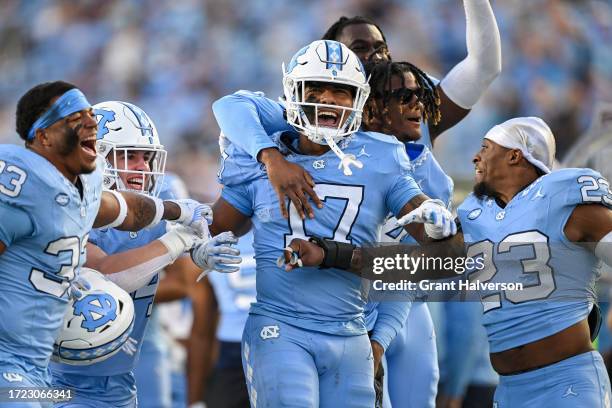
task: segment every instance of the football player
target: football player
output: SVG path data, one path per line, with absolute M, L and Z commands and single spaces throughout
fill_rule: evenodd
M 512 119 L 494 127 L 485 136 L 480 150 L 474 158 L 476 183 L 473 192 L 457 209 L 462 231 L 452 240 L 467 245 L 467 256 L 485 261 L 482 267 L 471 272 L 468 277 L 471 283 L 524 283 L 523 290 L 497 290 L 479 289 L 484 308 L 483 323 L 488 335 L 493 368 L 501 375 L 495 395 L 495 406 L 572 407 L 576 406 L 607 407 L 610 403 L 610 382 L 600 354 L 593 350 L 592 340 L 596 337 L 601 321 L 595 303 L 594 285 L 599 261 L 612 265 L 612 194 L 607 180 L 591 169 L 566 169 L 551 171 L 555 153 L 554 137 L 548 126 L 538 117 Z M 324 250 L 312 243 L 296 239 L 284 256 L 289 259 L 299 252 L 301 264 L 315 266 L 324 262 Z
M 20 316 L 0 319 L 0 388 L 17 387 L 41 387 L 49 385 L 48 365 L 68 301 L 68 293 L 79 268 L 85 261 L 85 246 L 90 228 L 109 225 L 126 230 L 136 230 L 155 225 L 163 218 L 173 220 L 200 230 L 204 221 L 201 205 L 194 201 L 164 202 L 133 193 L 117 193 L 102 191 L 102 164 L 97 163 L 96 141 L 98 126 L 91 106 L 81 91 L 72 84 L 58 81 L 37 85 L 23 95 L 17 104 L 16 129 L 26 146 L 0 145 L 0 270 L 3 276 L 0 286 L 0 305 L 6 316 Z M 37 401 L 29 406 L 38 407 Z
M 62 407 L 136 407 L 136 385 L 133 370 L 139 355 L 145 329 L 152 312 L 153 302 L 159 279 L 158 270 L 175 261 L 181 254 L 197 245 L 206 246 L 207 254 L 226 251 L 234 256 L 238 255 L 235 249 L 223 246 L 236 242 L 231 233 L 205 242 L 198 243 L 198 235 L 193 231 L 180 226 L 168 230 L 166 223 L 162 221 L 153 228 L 136 233 L 120 231 L 112 228 L 93 230 L 90 234 L 86 249 L 89 255 L 85 266 L 96 268 L 132 296 L 135 309 L 134 329 L 122 351 L 103 361 L 87 365 L 51 364 L 54 387 L 74 389 L 75 397 L 68 402 L 55 404 Z M 168 190 L 162 191 L 166 154 L 153 123 L 146 113 L 136 106 L 125 102 L 111 101 L 94 105 L 94 113 L 99 120 L 97 148 L 107 161 L 104 173 L 106 187 L 115 191 L 136 191 L 156 196 L 173 196 Z
M 210 231 L 232 230 L 238 233 L 253 224 L 255 255 L 257 263 L 257 301 L 252 305 L 243 336 L 243 364 L 252 405 L 269 404 L 274 406 L 296 401 L 309 406 L 374 405 L 372 350 L 364 322 L 360 280 L 347 279 L 332 269 L 323 273 L 314 269 L 304 274 L 286 274 L 276 261 L 282 250 L 294 237 L 318 234 L 335 238 L 345 242 L 363 242 L 376 239 L 377 230 L 388 213 L 403 215 L 416 208 L 426 213 L 426 221 L 439 220 L 436 225 L 428 224 L 428 236 L 449 236 L 454 228 L 448 210 L 438 202 L 424 196 L 409 174 L 409 162 L 403 146 L 396 139 L 375 133 L 358 131 L 363 107 L 369 92 L 363 67 L 352 51 L 336 41 L 316 41 L 297 52 L 283 72 L 284 105 L 266 98 L 261 94 L 242 91 L 214 102 L 213 110 L 224 135 L 233 140 L 239 134 L 250 134 L 250 145 L 244 151 L 230 143 L 222 156 L 233 158 L 223 163 L 220 179 L 244 179 L 245 183 L 225 186 L 221 198 L 214 206 L 216 217 Z M 326 205 L 316 210 L 317 217 L 305 220 L 299 214 L 293 200 L 289 205 L 289 221 L 283 219 L 278 198 L 265 172 L 247 152 L 263 140 L 265 144 L 282 150 L 288 161 L 312 170 L 317 193 L 325 199 Z M 423 228 L 416 228 L 413 232 L 417 238 L 423 239 Z M 359 177 L 352 177 L 353 172 L 359 172 Z

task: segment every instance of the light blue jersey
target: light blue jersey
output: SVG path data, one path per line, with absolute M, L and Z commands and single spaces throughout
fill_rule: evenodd
M 136 402 L 136 386 L 133 371 L 138 361 L 146 328 L 152 314 L 153 303 L 159 280 L 159 275 L 155 274 L 148 284 L 131 293 L 135 310 L 134 326 L 131 334 L 123 349 L 113 356 L 103 361 L 89 365 L 78 366 L 58 363 L 52 363 L 51 367 L 53 375 L 54 386 L 74 388 L 79 397 L 75 400 L 63 405 L 68 407 L 80 402 L 104 403 L 112 406 L 117 405 L 130 406 Z M 166 231 L 166 222 L 162 221 L 154 227 L 136 232 L 121 231 L 114 229 L 96 229 L 91 231 L 89 241 L 97 246 L 109 255 L 120 253 L 144 246 L 163 235 Z M 160 194 L 161 198 L 173 198 L 167 183 Z
M 53 345 L 61 326 L 68 302 L 67 290 L 79 268 L 85 261 L 85 247 L 87 236 L 99 211 L 102 189 L 102 174 L 100 164 L 93 173 L 80 175 L 79 179 L 82 187 L 82 198 L 78 188 L 61 174 L 56 167 L 40 155 L 22 147 L 11 145 L 0 145 L 0 240 L 8 247 L 0 256 L 0 306 L 3 316 L 0 320 L 0 372 L 9 373 L 17 369 L 40 376 L 42 380 L 47 381 L 46 371 L 53 349 Z M 20 382 L 13 382 L 12 386 L 18 387 Z
M 421 192 L 408 172 L 408 162 L 403 145 L 386 136 L 374 133 L 358 132 L 344 150 L 348 154 L 360 154 L 365 167 L 352 176 L 346 176 L 338 170 L 339 159 L 330 151 L 320 156 L 304 156 L 287 147 L 287 160 L 313 170 L 312 175 L 316 183 L 315 190 L 324 201 L 324 209 L 314 209 L 315 218 L 301 221 L 294 206 L 290 205 L 289 221 L 285 220 L 280 213 L 277 196 L 263 171 L 258 179 L 242 185 L 224 188 L 222 197 L 245 215 L 252 217 L 257 265 L 257 302 L 251 307 L 251 313 L 267 315 L 290 324 L 312 330 L 344 335 L 353 335 L 365 332 L 362 313 L 363 307 L 359 278 L 339 270 L 329 269 L 324 271 L 314 268 L 304 268 L 298 273 L 288 274 L 276 265 L 276 260 L 292 239 L 315 235 L 343 242 L 351 242 L 357 245 L 376 241 L 378 229 L 388 212 L 398 214 L 405 204 Z M 258 168 L 256 162 L 250 158 L 250 168 Z
M 523 283 L 524 290 L 480 291 L 484 307 L 483 323 L 487 331 L 491 352 L 500 352 L 550 336 L 586 318 L 595 299 L 594 284 L 597 277 L 595 270 L 598 261 L 591 252 L 570 242 L 564 234 L 564 228 L 576 205 L 597 203 L 612 207 L 612 197 L 608 191 L 608 183 L 596 172 L 589 169 L 562 169 L 541 177 L 519 193 L 503 209 L 492 199 L 479 200 L 472 194 L 457 208 L 468 250 L 468 256 L 475 257 L 485 255 L 485 267 L 468 275 L 470 281 L 501 283 L 518 282 Z
M 386 348 L 385 357 L 385 388 L 383 406 L 414 407 L 431 407 L 435 406 L 439 375 L 435 334 L 429 310 L 426 304 L 421 302 L 383 302 L 369 301 L 366 307 L 366 320 L 369 330 L 372 330 L 372 339 L 377 341 Z M 415 180 L 426 195 L 443 201 L 450 210 L 453 190 L 453 180 L 448 177 L 427 146 L 415 143 L 405 143 L 406 151 L 409 157 L 412 174 Z M 401 242 L 413 244 L 418 243 L 406 231 L 403 227 L 398 227 L 394 217 L 390 216 L 381 230 L 381 242 Z M 411 297 L 421 298 L 425 295 L 418 290 Z M 405 310 L 408 315 L 402 322 Z
M 213 288 L 219 306 L 220 316 L 216 336 L 220 341 L 240 343 L 242 334 L 248 315 L 249 306 L 256 300 L 256 282 L 255 278 L 256 268 L 253 244 L 253 232 L 249 233 L 239 239 L 237 247 L 240 251 L 242 259 L 239 272 L 230 274 L 214 273 L 209 274 L 208 278 Z

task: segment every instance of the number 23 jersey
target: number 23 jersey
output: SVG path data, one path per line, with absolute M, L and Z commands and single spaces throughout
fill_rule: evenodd
M 569 241 L 565 235 L 564 228 L 575 207 L 584 204 L 599 204 L 612 208 L 612 196 L 609 191 L 609 184 L 600 174 L 590 169 L 562 169 L 541 177 L 519 193 L 503 209 L 491 198 L 478 199 L 472 194 L 459 206 L 458 213 L 468 251 L 468 257 L 477 258 L 482 257 L 484 267 L 469 273 L 468 278 L 471 283 L 523 283 L 523 288 L 500 290 L 501 285 L 489 290 L 479 290 L 484 309 L 483 323 L 488 333 L 491 352 L 498 352 L 532 342 L 557 333 L 586 318 L 595 300 L 594 284 L 597 277 L 596 267 L 599 261 L 591 252 Z

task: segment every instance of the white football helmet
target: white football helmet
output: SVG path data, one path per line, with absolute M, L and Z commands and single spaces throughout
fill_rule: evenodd
M 104 188 L 109 189 L 113 188 L 119 191 L 131 191 L 156 196 L 160 193 L 163 183 L 167 153 L 160 141 L 155 125 L 146 113 L 138 107 L 129 103 L 117 101 L 109 101 L 97 104 L 93 106 L 98 124 L 97 149 L 99 154 L 106 158 L 106 165 L 104 171 Z M 128 158 L 129 152 L 140 151 L 149 152 L 150 158 L 148 159 L 149 171 L 137 170 L 128 170 Z M 123 152 L 121 159 L 123 163 L 122 169 L 118 168 L 118 155 Z M 131 175 L 130 185 L 126 185 L 121 178 L 122 173 L 129 180 Z
M 340 42 L 328 40 L 318 40 L 303 48 L 294 55 L 287 67 L 283 63 L 283 85 L 288 123 L 301 131 L 310 140 L 318 144 L 327 145 L 344 161 L 344 156 L 336 144 L 359 129 L 362 119 L 363 108 L 370 92 L 370 88 L 362 64 L 354 52 Z M 307 102 L 304 97 L 307 82 L 324 82 L 348 86 L 354 89 L 353 107 Z M 328 115 L 330 109 L 342 113 L 333 127 L 319 125 L 320 116 Z M 311 112 L 310 119 L 306 112 Z
M 79 273 L 91 285 L 91 289 L 82 291 L 81 299 L 71 299 L 65 314 L 61 331 L 55 341 L 53 355 L 54 361 L 75 365 L 87 365 L 105 360 L 118 352 L 127 340 L 132 331 L 134 322 L 134 307 L 133 302 L 129 294 L 108 279 L 102 274 L 92 269 L 83 267 Z

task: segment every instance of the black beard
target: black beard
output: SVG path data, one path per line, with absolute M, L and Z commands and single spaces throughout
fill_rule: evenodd
M 75 129 L 66 126 L 66 131 L 62 146 L 59 149 L 58 153 L 62 156 L 67 156 L 71 154 L 76 148 L 80 146 L 80 140 L 77 132 L 81 129 L 82 125 L 78 125 Z
M 478 182 L 480 183 L 475 184 L 473 188 L 473 192 L 475 196 L 479 199 L 482 199 L 486 197 L 493 198 L 497 198 L 498 195 L 497 192 L 492 189 L 487 183 L 483 182 Z

